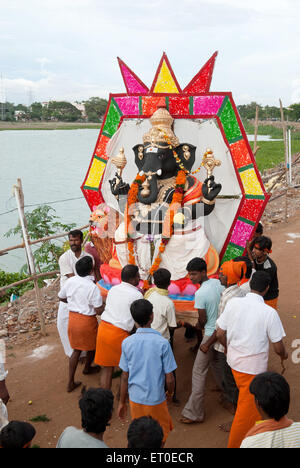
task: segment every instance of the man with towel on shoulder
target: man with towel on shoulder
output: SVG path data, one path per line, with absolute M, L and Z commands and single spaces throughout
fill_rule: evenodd
M 86 256 L 94 257 L 82 249 L 83 241 L 83 231 L 76 229 L 69 232 L 68 239 L 70 248 L 60 256 L 59 260 L 60 278 L 60 288 L 62 288 L 66 282 L 72 277 L 76 275 L 76 271 L 75 266 L 78 260 Z M 69 358 L 72 356 L 73 350 L 70 345 L 68 334 L 69 312 L 67 305 L 60 300 L 57 317 L 57 327 L 61 342 L 63 346 L 65 354 Z
M 254 396 L 249 392 L 249 387 L 256 375 L 267 371 L 269 354 L 269 341 L 273 344 L 275 353 L 279 355 L 282 361 L 289 358 L 283 342 L 285 334 L 281 321 L 275 309 L 264 303 L 264 297 L 269 289 L 270 277 L 265 271 L 256 271 L 250 281 L 251 292 L 244 297 L 234 297 L 227 303 L 223 313 L 217 320 L 217 338 L 227 350 L 227 363 L 231 368 L 239 393 L 237 408 L 229 436 L 228 448 L 239 448 L 243 439 L 254 424 L 261 418 L 257 409 Z

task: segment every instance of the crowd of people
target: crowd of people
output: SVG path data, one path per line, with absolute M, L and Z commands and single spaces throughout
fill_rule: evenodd
M 63 348 L 69 362 L 67 392 L 74 392 L 81 384 L 75 377 L 79 361 L 84 360 L 83 374 L 99 374 L 99 388 L 83 388 L 79 405 L 82 423 L 81 429 L 70 426 L 65 429 L 58 440 L 57 448 L 108 448 L 102 438 L 112 417 L 114 401 L 118 399 L 117 414 L 121 421 L 126 417 L 129 405 L 131 420 L 127 435 L 128 448 L 163 448 L 174 425 L 169 410 L 169 402 L 179 404 L 176 391 L 176 374 L 177 364 L 173 353 L 175 329 L 184 326 L 190 330 L 190 325 L 177 320 L 174 303 L 168 294 L 171 278 L 170 272 L 162 267 L 153 274 L 153 286 L 145 292 L 140 287 L 139 267 L 127 264 L 121 271 L 121 283 L 112 287 L 104 299 L 97 284 L 99 277 L 99 263 L 90 245 L 88 252 L 82 248 L 83 240 L 82 231 L 74 230 L 69 233 L 70 249 L 59 258 L 61 279 L 57 325 Z M 283 341 L 285 332 L 277 310 L 279 292 L 276 263 L 270 258 L 272 241 L 264 235 L 260 224 L 254 238 L 247 243 L 247 255 L 224 262 L 220 267 L 218 277 L 208 277 L 206 260 L 194 257 L 186 266 L 187 274 L 193 284 L 199 286 L 195 294 L 194 307 L 198 312 L 198 322 L 195 328 L 198 344 L 192 372 L 190 396 L 181 409 L 180 425 L 205 423 L 205 402 L 207 374 L 210 368 L 220 392 L 220 403 L 234 415 L 233 420 L 220 426 L 229 433 L 228 448 L 269 447 L 300 447 L 300 424 L 288 419 L 290 396 L 289 384 L 282 375 L 267 371 L 270 342 L 282 362 L 289 357 Z M 2 428 L 0 434 L 0 448 L 29 447 L 36 432 L 29 423 L 8 420 L 4 412 L 9 396 L 5 383 L 6 371 L 0 362 L 0 394 L 3 404 Z M 116 368 L 121 371 L 120 390 L 118 395 L 112 394 L 112 379 Z

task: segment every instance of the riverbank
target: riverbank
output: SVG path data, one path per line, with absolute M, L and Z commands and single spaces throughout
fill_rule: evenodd
M 65 130 L 88 129 L 98 129 L 100 130 L 102 122 L 97 123 L 77 122 L 40 122 L 42 121 L 34 122 L 12 122 L 0 121 L 0 131 L 15 130 Z

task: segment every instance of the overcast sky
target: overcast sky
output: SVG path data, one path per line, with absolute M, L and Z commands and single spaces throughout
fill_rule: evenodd
M 232 91 L 236 104 L 243 104 L 255 101 L 263 105 L 279 105 L 279 97 L 285 106 L 300 101 L 300 41 L 299 36 L 300 0 L 78 0 L 0 0 L 0 96 L 10 102 L 28 104 L 34 101 L 60 100 L 81 101 L 93 96 L 108 98 L 109 93 L 126 92 L 117 61 L 117 55 L 150 87 L 163 52 L 167 54 L 180 86 L 184 88 L 214 52 L 218 52 L 210 91 Z

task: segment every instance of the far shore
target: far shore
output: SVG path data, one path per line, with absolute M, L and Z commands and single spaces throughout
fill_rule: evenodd
M 13 130 L 64 130 L 87 129 L 98 129 L 100 130 L 102 122 L 97 123 L 75 122 L 14 122 L 0 121 L 0 131 Z

